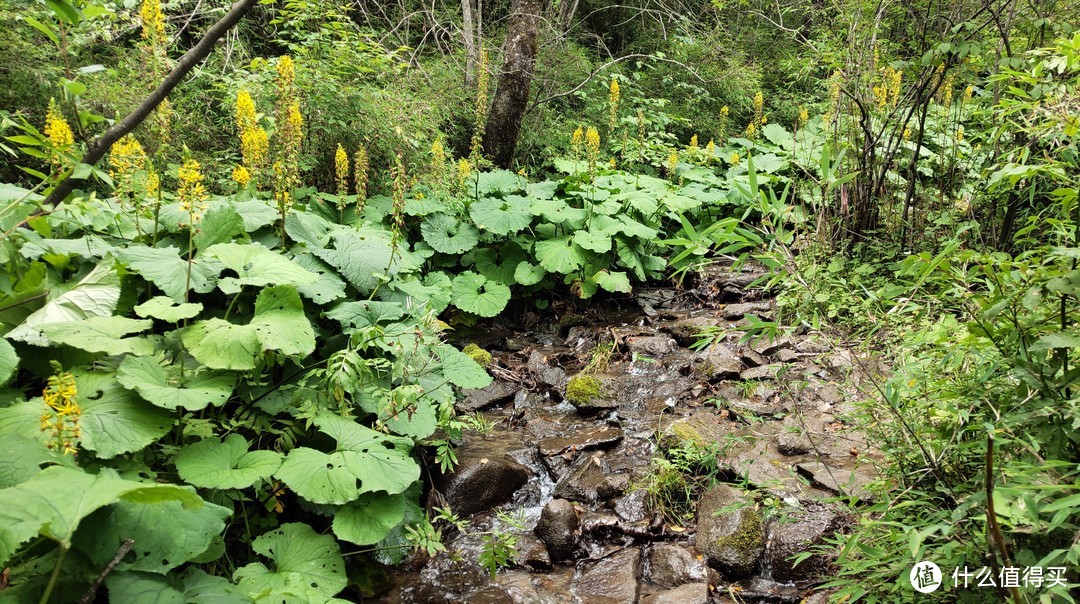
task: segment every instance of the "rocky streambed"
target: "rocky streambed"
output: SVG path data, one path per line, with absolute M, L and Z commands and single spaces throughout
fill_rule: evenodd
M 848 419 L 865 366 L 847 352 L 809 334 L 740 344 L 739 326 L 751 315 L 767 320 L 775 303 L 749 286 L 763 274 L 762 267 L 717 267 L 698 275 L 687 288 L 643 290 L 623 309 L 608 307 L 545 325 L 526 316 L 518 326 L 488 326 L 467 336 L 493 354 L 494 384 L 468 393 L 458 412 L 483 414 L 492 427 L 482 433 L 468 431 L 457 452 L 460 464 L 451 475 L 436 475 L 428 497 L 432 505 L 445 505 L 470 522 L 468 534 L 446 534 L 447 552 L 431 557 L 413 555 L 395 572 L 393 589 L 381 597 L 382 602 L 499 604 L 503 603 L 670 604 L 825 601 L 826 593 L 815 587 L 830 573 L 831 557 L 817 553 L 795 566 L 790 558 L 853 526 L 852 509 L 837 502 L 869 499 L 865 485 L 876 478 L 877 451 Z M 481 566 L 482 532 L 494 528 L 516 536 L 512 565 L 492 576 Z M 655 464 L 653 459 L 684 459 L 689 451 L 694 457 L 691 481 L 679 481 L 677 463 Z M 718 334 L 708 345 L 693 347 L 703 329 Z M 517 528 L 499 518 L 499 513 L 516 517 Z

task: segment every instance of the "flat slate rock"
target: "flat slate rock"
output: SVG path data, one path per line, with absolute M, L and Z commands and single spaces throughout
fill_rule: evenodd
M 623 430 L 616 427 L 604 426 L 595 428 L 577 430 L 565 436 L 552 437 L 541 440 L 538 444 L 538 449 L 541 455 L 546 456 L 558 455 L 568 451 L 577 451 L 591 449 L 602 448 L 616 444 L 621 441 L 624 435 Z
M 879 474 L 870 464 L 863 464 L 853 468 L 842 468 L 819 462 L 798 463 L 796 467 L 799 473 L 810 478 L 813 484 L 845 496 L 851 496 L 868 501 L 873 499 L 872 494 L 865 488 L 868 484 L 878 479 Z

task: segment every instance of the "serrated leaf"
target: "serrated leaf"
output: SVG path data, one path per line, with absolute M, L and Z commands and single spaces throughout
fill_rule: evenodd
M 794 144 L 794 136 L 781 125 L 774 123 L 769 123 L 764 126 L 761 131 L 762 135 L 773 144 L 789 150 L 793 148 Z
M 493 380 L 486 370 L 469 356 L 449 344 L 443 344 L 436 347 L 435 351 L 442 363 L 441 370 L 446 379 L 460 388 L 473 389 L 487 387 Z
M 527 262 L 520 262 L 515 269 L 514 278 L 517 283 L 524 286 L 529 286 L 534 285 L 543 280 L 547 272 L 543 267 Z
M 455 277 L 452 284 L 451 300 L 454 305 L 463 310 L 484 317 L 492 317 L 497 315 L 504 309 L 510 298 L 510 289 L 505 285 L 488 279 L 482 275 L 466 270 Z
M 540 265 L 549 272 L 563 274 L 569 273 L 581 267 L 585 262 L 587 257 L 585 251 L 579 246 L 575 244 L 569 235 L 535 242 L 535 255 Z
M 0 338 L 0 386 L 5 385 L 15 373 L 19 364 L 19 358 L 13 346 L 5 338 Z
M 612 292 L 631 293 L 632 290 L 630 282 L 625 272 L 616 271 L 612 273 L 606 270 L 602 270 L 593 275 L 593 280 L 602 288 L 607 291 Z
M 392 322 L 402 318 L 405 314 L 404 308 L 400 303 L 384 301 L 365 301 L 341 302 L 325 313 L 325 317 L 337 320 L 346 329 L 365 328 L 382 323 Z
M 43 347 L 49 346 L 49 340 L 40 332 L 43 326 L 71 321 L 80 321 L 93 317 L 112 316 L 120 297 L 120 279 L 113 261 L 109 260 L 98 265 L 73 287 L 48 302 L 42 307 L 32 313 L 18 326 L 7 334 L 5 338 Z
M 297 254 L 293 259 L 299 266 L 318 275 L 319 279 L 315 284 L 298 286 L 299 293 L 319 305 L 324 305 L 346 296 L 346 282 L 336 274 L 331 267 L 309 253 Z
M 386 294 L 386 300 L 399 301 L 407 308 L 428 307 L 437 314 L 445 310 L 450 304 L 452 297 L 452 280 L 443 272 L 434 272 L 424 276 L 422 280 L 417 279 L 406 281 L 400 279 L 393 282 L 393 288 L 397 292 Z
M 341 231 L 335 233 L 332 247 L 312 250 L 313 253 L 333 267 L 363 294 L 370 292 L 378 285 L 384 273 L 389 277 L 395 276 L 403 267 L 398 255 L 393 255 L 388 239 L 379 231 L 364 230 L 359 232 Z
M 1065 332 L 1057 332 L 1042 336 L 1027 349 L 1032 352 L 1043 351 L 1054 349 L 1073 348 L 1080 347 L 1080 334 Z
M 103 316 L 42 326 L 41 332 L 53 343 L 66 345 L 93 353 L 102 353 L 110 355 L 118 355 L 126 353 L 144 355 L 153 353 L 155 346 L 152 340 L 141 337 L 124 338 L 126 335 L 143 331 L 152 327 L 152 321 L 147 319 L 133 319 L 116 316 Z
M 203 502 L 195 493 L 174 485 L 143 483 L 121 479 L 107 469 L 93 476 L 78 469 L 54 466 L 43 470 L 31 480 L 0 490 L 0 565 L 5 564 L 20 544 L 39 534 L 68 546 L 76 529 L 84 518 L 96 510 L 120 500 L 154 503 L 176 499 L 190 508 L 201 506 Z
M 209 546 L 213 538 L 225 529 L 225 520 L 232 514 L 228 508 L 206 503 L 196 508 L 186 509 L 178 502 L 165 502 L 149 504 L 120 501 L 94 513 L 76 535 L 75 546 L 87 555 L 96 566 L 103 567 L 110 561 L 125 539 L 134 539 L 132 561 L 122 561 L 115 567 L 119 570 L 143 571 L 164 574 L 197 556 Z
M 200 321 L 181 331 L 181 340 L 188 351 L 201 363 L 211 369 L 244 371 L 255 369 L 255 359 L 262 353 L 262 348 L 254 330 L 249 325 L 237 325 L 221 319 L 213 318 Z
M 110 573 L 106 580 L 109 593 L 110 602 L 129 602 L 143 604 L 251 604 L 251 600 L 236 586 L 223 577 L 211 576 L 196 568 L 189 568 L 182 577 L 164 576 L 131 571 Z
M 229 242 L 241 235 L 245 235 L 247 231 L 242 217 L 230 203 L 218 203 L 212 205 L 210 210 L 206 212 L 199 224 L 198 232 L 194 235 L 194 242 L 197 249 L 204 250 L 216 244 Z
M 598 253 L 604 253 L 611 250 L 611 235 L 589 230 L 582 230 L 576 232 L 573 237 L 573 242 L 577 245 L 584 249 Z
M 338 539 L 360 545 L 372 545 L 382 540 L 404 519 L 406 503 L 403 494 L 390 495 L 383 493 L 372 493 L 363 495 L 355 501 L 337 510 L 334 517 L 332 528 Z
M 72 465 L 71 458 L 67 456 L 62 456 L 50 449 L 44 444 L 38 440 L 19 433 L 10 433 L 0 436 L 0 489 L 14 486 L 32 479 L 39 474 L 42 469 L 48 465 Z
M 345 574 L 343 557 L 335 540 L 330 535 L 318 535 L 308 524 L 290 523 L 263 534 L 252 542 L 252 549 L 257 553 L 273 561 L 273 570 L 260 563 L 252 563 L 238 569 L 234 575 L 240 589 L 257 602 L 267 599 L 277 602 L 283 601 L 279 594 L 291 595 L 295 597 L 311 592 L 326 598 L 332 597 L 344 589 L 348 582 Z M 286 601 L 319 601 L 311 599 Z
M 135 306 L 134 311 L 138 316 L 146 318 L 154 318 L 171 323 L 177 323 L 183 320 L 193 318 L 203 310 L 203 305 L 199 303 L 182 303 L 178 304 L 168 296 L 157 296 L 144 303 Z
M 256 199 L 253 199 L 241 202 L 236 202 L 233 204 L 236 210 L 244 222 L 245 231 L 249 233 L 253 233 L 263 227 L 273 224 L 278 220 L 279 216 L 278 210 L 271 205 L 272 200 Z
M 512 193 L 520 191 L 525 187 L 525 179 L 513 172 L 506 170 L 494 170 L 489 172 L 482 172 L 478 174 L 476 189 L 480 195 L 486 195 L 492 193 Z
M 560 224 L 568 221 L 572 227 L 581 224 L 589 216 L 586 210 L 569 206 L 566 202 L 560 199 L 536 199 L 532 201 L 531 211 L 533 215 L 541 216 L 543 219 L 552 224 Z
M 174 410 L 178 408 L 194 411 L 202 410 L 209 405 L 221 406 L 226 403 L 232 394 L 236 383 L 236 375 L 199 370 L 193 371 L 189 370 L 181 381 L 177 370 L 170 364 L 168 372 L 156 359 L 146 356 L 129 356 L 124 359 L 116 373 L 117 381 L 126 388 L 136 391 L 143 399 L 165 409 Z
M 239 434 L 231 434 L 222 441 L 215 439 L 206 439 L 180 449 L 175 461 L 177 470 L 181 478 L 188 483 L 201 488 L 226 489 L 241 489 L 249 487 L 262 480 L 269 478 L 281 465 L 282 455 L 274 451 L 266 450 L 249 451 L 250 443 Z
M 303 268 L 284 256 L 257 244 L 221 243 L 210 247 L 201 255 L 218 261 L 226 268 L 236 273 L 238 277 L 225 277 L 218 280 L 218 289 L 227 294 L 237 294 L 244 286 L 265 287 L 271 285 L 289 285 L 293 286 L 312 285 L 319 281 L 318 275 Z
M 337 447 L 331 454 L 304 447 L 292 449 L 275 475 L 300 496 L 314 503 L 327 504 L 343 504 L 354 500 L 364 493 L 382 490 L 392 494 L 402 492 L 419 478 L 420 468 L 408 453 L 406 440 L 387 436 L 348 419 L 333 415 L 321 414 L 313 421 L 319 429 L 337 441 Z
M 532 220 L 531 204 L 526 198 L 516 195 L 510 195 L 504 198 L 484 198 L 472 204 L 469 209 L 470 216 L 479 228 L 498 235 L 506 235 L 515 233 L 529 226 Z
M 155 285 L 168 296 L 179 303 L 185 300 L 185 289 L 188 284 L 187 279 L 188 263 L 179 257 L 179 249 L 174 247 L 152 248 L 142 245 L 134 245 L 117 251 L 117 256 L 129 269 Z M 204 293 L 213 289 L 215 277 L 221 272 L 221 265 L 215 261 L 206 261 L 199 259 L 192 264 L 190 285 L 193 291 Z
M 470 224 L 461 222 L 457 218 L 445 213 L 437 213 L 426 217 L 421 224 L 421 233 L 425 242 L 438 252 L 447 254 L 460 255 L 474 248 L 479 241 L 479 233 L 475 227 Z
M 379 418 L 393 433 L 419 440 L 425 439 L 433 434 L 438 426 L 437 411 L 432 400 L 424 396 L 408 407 L 391 414 L 386 406 L 380 413 Z

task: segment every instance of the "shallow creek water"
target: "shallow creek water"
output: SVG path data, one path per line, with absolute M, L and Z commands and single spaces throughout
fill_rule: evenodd
M 812 334 L 742 344 L 737 329 L 748 314 L 767 319 L 773 315 L 773 300 L 748 286 L 764 273 L 760 266 L 734 270 L 719 265 L 701 274 L 683 288 L 642 290 L 620 308 L 612 303 L 548 325 L 527 314 L 514 325 L 496 324 L 460 333 L 460 344 L 474 342 L 493 353 L 495 382 L 485 389 L 468 392 L 458 411 L 483 413 L 494 427 L 484 435 L 469 431 L 458 450 L 459 466 L 453 475 L 436 477 L 428 495 L 431 505 L 447 504 L 469 522 L 472 533 L 496 526 L 517 535 L 515 562 L 492 577 L 478 564 L 483 539 L 474 535 L 448 535 L 447 546 L 453 555 L 411 556 L 394 574 L 394 588 L 376 601 L 414 603 L 690 604 L 712 602 L 812 602 L 827 595 L 815 587 L 830 571 L 830 559 L 817 554 L 794 568 L 788 558 L 853 525 L 851 511 L 834 500 L 869 499 L 864 486 L 876 477 L 873 461 L 879 457 L 865 437 L 847 421 L 866 362 Z M 664 516 L 645 491 L 652 459 L 668 447 L 716 446 L 717 482 L 695 493 L 690 512 L 680 520 Z M 589 404 L 576 406 L 565 400 L 567 381 L 585 368 L 599 344 L 613 352 L 607 366 L 593 372 L 601 387 Z M 703 329 L 731 331 L 701 350 L 690 349 Z M 517 517 L 524 530 L 507 527 L 496 517 L 497 510 Z

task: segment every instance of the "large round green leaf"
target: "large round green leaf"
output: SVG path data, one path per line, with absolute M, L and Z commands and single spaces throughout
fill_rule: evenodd
M 462 222 L 447 213 L 437 213 L 426 217 L 421 224 L 421 232 L 425 242 L 438 252 L 457 255 L 468 251 L 477 245 L 479 241 L 479 233 L 475 227 L 470 224 Z
M 201 488 L 226 489 L 238 489 L 250 487 L 258 481 L 268 478 L 281 466 L 282 454 L 268 450 L 249 451 L 249 441 L 237 434 L 231 434 L 222 441 L 215 439 L 206 439 L 183 448 L 176 457 L 175 464 L 180 477 L 188 483 Z
M 575 233 L 573 237 L 574 243 L 587 250 L 599 253 L 603 253 L 608 252 L 611 248 L 611 236 L 602 232 L 590 230 L 580 230 Z
M 154 318 L 171 323 L 177 323 L 183 320 L 193 318 L 203 310 L 203 305 L 199 303 L 185 303 L 177 304 L 167 296 L 157 296 L 140 305 L 134 306 L 134 311 L 138 316 L 146 318 Z
M 473 389 L 485 387 L 491 383 L 492 378 L 487 371 L 468 355 L 448 344 L 439 344 L 434 350 L 441 362 L 440 370 L 447 381 L 459 387 Z
M 169 413 L 144 401 L 134 393 L 122 388 L 113 374 L 85 373 L 75 373 L 81 411 L 79 422 L 81 433 L 80 442 L 82 447 L 95 452 L 98 457 L 108 459 L 121 454 L 140 450 L 167 433 L 172 428 L 173 422 Z
M 535 255 L 540 265 L 549 272 L 567 274 L 581 267 L 586 260 L 586 252 L 574 242 L 569 235 L 546 240 L 537 241 L 535 245 Z
M 538 284 L 548 272 L 543 267 L 527 262 L 521 262 L 516 266 L 514 276 L 516 282 L 521 285 L 528 286 Z
M 236 381 L 236 375 L 202 370 L 188 371 L 181 381 L 179 369 L 172 365 L 168 365 L 168 371 L 159 361 L 152 357 L 138 357 L 128 355 L 117 370 L 117 380 L 125 387 L 135 391 L 146 400 L 160 407 L 171 410 L 182 408 L 195 411 L 203 409 L 209 405 L 219 406 L 224 405 L 232 394 Z
M 504 309 L 510 298 L 510 290 L 506 285 L 488 279 L 482 275 L 470 271 L 466 271 L 453 278 L 451 302 L 462 310 L 484 317 L 492 317 L 497 315 Z
M 390 495 L 383 493 L 372 493 L 363 495 L 355 501 L 339 509 L 335 514 L 332 526 L 334 534 L 340 539 L 359 545 L 369 545 L 377 543 L 387 536 L 393 528 L 403 520 L 405 512 L 405 498 L 403 494 Z
M 470 216 L 480 229 L 487 230 L 497 235 L 505 235 L 515 233 L 529 226 L 532 219 L 531 204 L 526 198 L 516 195 L 510 195 L 505 198 L 484 198 L 472 204 L 469 209 Z
M 308 524 L 290 523 L 263 534 L 252 542 L 252 547 L 255 552 L 273 561 L 273 570 L 261 563 L 252 563 L 238 569 L 234 575 L 241 590 L 257 601 L 282 602 L 282 596 L 292 596 L 286 602 L 322 601 L 335 595 L 346 587 L 348 582 L 345 573 L 343 556 L 334 538 L 328 535 L 318 535 Z M 300 599 L 305 594 L 310 594 L 307 600 Z
M 237 274 L 237 277 L 223 277 L 218 282 L 218 286 L 225 294 L 235 294 L 245 286 L 264 287 L 268 285 L 312 285 L 319 281 L 318 275 L 303 268 L 283 255 L 257 244 L 221 243 L 212 246 L 202 253 L 203 257 L 215 259 Z
M 229 581 L 222 577 L 211 576 L 196 568 L 189 568 L 181 577 L 160 575 L 131 571 L 111 572 L 106 580 L 111 602 L 136 602 L 140 604 L 250 604 L 251 600 Z

